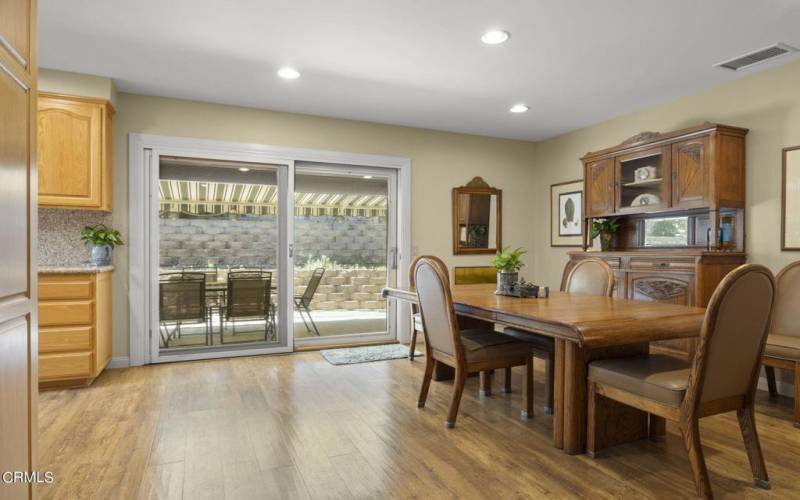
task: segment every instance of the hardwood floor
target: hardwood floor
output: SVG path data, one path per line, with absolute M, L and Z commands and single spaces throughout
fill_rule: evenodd
M 432 382 L 426 409 L 415 407 L 425 358 L 343 366 L 330 366 L 317 352 L 182 363 L 105 371 L 89 389 L 44 392 L 40 397 L 40 469 L 55 472 L 55 484 L 39 487 L 40 498 L 187 498 L 383 498 L 387 497 L 602 498 L 686 498 L 694 495 L 689 462 L 676 428 L 669 423 L 665 443 L 642 441 L 610 449 L 602 459 L 568 455 L 552 447 L 552 418 L 544 414 L 543 366 L 537 365 L 535 418 L 520 422 L 522 368 L 515 369 L 514 392 L 506 396 L 497 387 L 490 398 L 478 398 L 478 377 L 469 378 L 456 429 L 443 428 L 453 383 Z M 773 489 L 766 491 L 754 488 L 735 413 L 703 419 L 700 429 L 716 497 L 800 498 L 796 475 L 800 467 L 800 431 L 792 426 L 792 400 L 769 401 L 760 393 L 757 420 Z

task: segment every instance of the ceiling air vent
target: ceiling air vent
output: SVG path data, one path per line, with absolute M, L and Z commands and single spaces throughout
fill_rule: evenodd
M 721 62 L 713 66 L 721 67 L 735 71 L 772 59 L 797 51 L 797 49 L 781 43 L 780 43 L 737 57 L 733 59 Z

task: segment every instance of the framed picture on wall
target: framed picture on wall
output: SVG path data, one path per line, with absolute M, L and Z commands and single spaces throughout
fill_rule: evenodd
M 551 185 L 551 247 L 578 247 L 582 245 L 583 227 L 582 199 L 583 195 L 583 179 Z
M 800 146 L 783 148 L 782 181 L 782 250 L 800 250 Z

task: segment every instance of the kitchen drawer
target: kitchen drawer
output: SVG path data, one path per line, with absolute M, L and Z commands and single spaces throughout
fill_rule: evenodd
M 40 381 L 45 381 L 75 378 L 90 378 L 93 374 L 93 360 L 92 351 L 86 352 L 67 353 L 51 354 L 44 354 L 39 356 L 39 371 Z
M 94 302 L 90 300 L 84 301 L 75 301 L 39 302 L 39 325 L 43 327 L 52 326 L 92 325 L 94 320 Z
M 41 328 L 39 331 L 39 353 L 45 353 L 76 351 L 84 351 L 93 349 L 93 340 L 94 328 L 90 326 L 80 326 L 76 327 L 57 327 Z
M 629 266 L 631 270 L 671 270 L 689 272 L 693 271 L 696 267 L 696 263 L 694 259 L 654 259 L 632 258 L 631 257 Z
M 93 299 L 93 280 L 92 276 L 83 274 L 74 275 L 68 274 L 66 275 L 40 275 L 39 286 L 39 300 L 58 300 L 81 299 Z

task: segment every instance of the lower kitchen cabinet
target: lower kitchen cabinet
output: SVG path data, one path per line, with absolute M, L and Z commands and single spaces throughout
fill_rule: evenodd
M 74 274 L 39 274 L 39 383 L 41 388 L 90 385 L 105 368 L 111 359 L 111 272 Z

